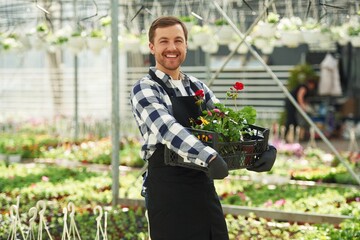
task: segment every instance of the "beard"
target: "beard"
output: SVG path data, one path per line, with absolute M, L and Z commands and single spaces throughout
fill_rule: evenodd
M 169 53 L 159 54 L 155 56 L 156 58 L 157 65 L 159 65 L 165 70 L 174 70 L 178 69 L 185 59 L 185 55 L 177 52 L 178 53 Z M 165 56 L 167 55 L 172 55 L 170 54 L 174 54 L 178 57 L 175 58 L 171 58 Z

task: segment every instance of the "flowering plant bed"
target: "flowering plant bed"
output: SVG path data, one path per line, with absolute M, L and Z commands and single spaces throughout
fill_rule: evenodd
M 0 239 L 8 239 L 10 228 L 9 208 L 16 203 L 16 197 L 20 196 L 19 210 L 21 214 L 21 224 L 27 228 L 29 216 L 27 212 L 37 201 L 42 200 L 46 201 L 47 207 L 45 214 L 49 230 L 54 239 L 61 239 L 63 227 L 63 214 L 61 210 L 70 201 L 76 205 L 75 220 L 82 239 L 94 239 L 96 234 L 96 217 L 93 212 L 93 207 L 97 205 L 108 206 L 108 223 L 107 227 L 108 239 L 122 239 L 127 240 L 146 239 L 147 233 L 147 223 L 143 208 L 123 205 L 110 209 L 112 179 L 109 172 L 89 172 L 85 168 L 71 169 L 35 164 L 28 165 L 22 164 L 15 164 L 8 168 L 0 163 Z M 355 212 L 359 212 L 358 189 L 341 186 L 329 190 L 325 187 L 313 186 L 308 187 L 292 185 L 273 187 L 246 181 L 234 181 L 226 178 L 225 182 L 218 182 L 216 186 L 223 204 L 238 204 L 244 206 L 257 207 L 288 211 L 315 212 L 329 214 L 343 214 L 355 217 L 336 227 L 331 224 L 314 225 L 310 224 L 301 225 L 291 222 L 282 221 L 285 226 L 279 227 L 280 223 L 273 220 L 260 218 L 255 216 L 231 215 L 226 216 L 230 239 L 257 239 L 261 238 L 274 239 L 314 239 L 322 235 L 324 239 L 357 239 L 359 231 L 359 216 Z M 136 171 L 121 174 L 121 188 L 127 190 L 129 198 L 140 198 L 140 192 L 142 181 L 135 181 L 138 175 Z M 121 197 L 125 197 L 125 191 L 120 191 Z

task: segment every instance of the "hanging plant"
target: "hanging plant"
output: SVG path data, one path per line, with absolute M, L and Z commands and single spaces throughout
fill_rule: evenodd
M 285 46 L 293 48 L 294 47 L 298 47 L 301 42 L 303 41 L 301 32 L 300 31 L 300 27 L 302 24 L 302 20 L 298 17 L 293 17 L 289 18 L 282 18 L 279 23 L 278 25 L 278 29 L 280 34 L 280 38 L 283 43 Z
M 47 38 L 49 33 L 50 33 L 50 29 L 48 27 L 45 22 L 44 22 L 37 24 L 33 29 L 32 28 L 28 34 L 28 39 L 31 47 L 37 50 L 41 50 L 46 48 L 48 45 L 46 38 Z
M 71 34 L 69 38 L 68 37 L 67 45 L 70 50 L 74 53 L 76 54 L 82 51 L 84 48 L 86 44 L 85 39 L 84 40 L 85 33 L 80 31 L 76 31 L 72 33 Z
M 268 16 L 265 21 L 259 21 L 252 34 L 255 37 L 259 36 L 265 38 L 270 38 L 275 36 L 276 31 L 276 27 L 279 21 L 279 15 L 272 12 L 271 11 L 268 15 Z
M 36 32 L 39 34 L 45 35 L 46 34 L 49 32 L 49 29 L 47 25 L 45 24 L 47 23 L 41 23 L 37 25 L 36 28 Z
M 316 20 L 312 18 L 310 18 L 300 27 L 303 38 L 305 42 L 305 43 L 309 44 L 309 45 L 318 43 L 319 42 L 320 32 L 321 31 L 320 26 Z
M 229 25 L 227 21 L 224 19 L 217 19 L 217 21 L 216 19 L 214 23 L 215 25 L 216 26 L 220 26 Z
M 348 28 L 348 33 L 351 44 L 355 47 L 360 47 L 360 25 L 356 24 L 358 25 L 353 25 Z
M 180 16 L 179 19 L 183 22 L 195 23 L 196 22 L 196 18 L 194 16 L 190 15 L 191 16 L 185 15 L 187 16 Z
M 13 33 L 6 36 L 2 36 L 2 34 L 0 34 L 0 49 L 2 49 L 6 51 L 19 49 L 23 46 L 19 39 L 19 36 Z
M 106 36 L 103 30 L 99 29 L 93 29 L 90 33 L 88 38 L 87 39 L 87 45 L 95 54 L 99 54 L 103 48 L 105 48 L 107 44 L 106 37 Z
M 127 32 L 125 35 L 124 39 L 123 37 L 124 48 L 126 51 L 131 52 L 138 52 L 140 51 L 140 47 L 141 41 L 140 37 L 132 33 Z
M 351 36 L 356 36 L 360 35 L 360 26 L 356 27 L 357 26 L 350 26 L 348 29 L 348 35 Z
M 213 54 L 217 52 L 218 52 L 219 46 L 217 42 L 214 38 L 209 38 L 211 39 L 208 39 L 207 43 L 203 45 L 201 45 L 201 49 L 205 52 L 208 53 Z
M 208 25 L 201 26 L 197 25 L 194 25 L 191 30 L 189 35 L 193 40 L 193 41 L 197 46 L 201 46 L 204 44 L 208 43 L 209 39 L 213 38 L 213 32 L 210 26 Z
M 275 24 L 279 23 L 280 18 L 279 14 L 278 14 L 271 12 L 268 14 L 267 20 L 266 18 L 267 21 L 266 22 L 271 24 Z
M 104 39 L 105 38 L 105 34 L 104 31 L 97 29 L 93 29 L 90 33 L 89 37 L 90 36 L 92 38 L 100 38 Z
M 229 50 L 232 51 L 235 49 L 240 42 L 240 40 L 241 40 L 239 36 L 235 35 L 235 36 L 231 42 L 228 45 Z M 248 48 L 246 44 L 244 43 L 243 42 L 237 50 L 237 53 L 242 54 L 246 54 L 248 52 Z M 252 38 L 250 36 L 247 36 L 245 42 L 246 40 L 249 44 L 252 40 Z
M 191 15 L 189 16 L 185 15 L 187 16 L 180 16 L 179 18 L 185 25 L 188 31 L 191 31 L 192 27 L 197 23 L 197 21 L 195 17 Z
M 338 26 L 332 27 L 331 31 L 332 31 L 334 39 L 339 43 L 339 45 L 343 46 L 347 45 L 350 40 L 350 38 L 348 34 L 348 27 L 346 27 L 347 23 L 345 23 L 340 26 Z
M 328 50 L 332 48 L 334 44 L 333 35 L 330 27 L 323 25 L 325 26 L 321 26 L 321 28 L 318 40 L 319 47 L 324 50 Z
M 224 45 L 228 44 L 232 41 L 234 34 L 234 32 L 232 28 L 228 23 L 223 21 L 223 20 L 216 22 L 215 23 L 215 33 L 217 37 L 217 40 L 219 44 Z
M 105 16 L 107 17 L 104 17 L 100 19 L 100 23 L 102 27 L 107 27 L 111 25 L 111 17 L 109 16 Z
M 145 55 L 150 54 L 150 50 L 148 45 L 149 43 L 148 39 L 148 35 L 144 33 L 142 33 L 139 38 L 140 40 L 140 52 Z

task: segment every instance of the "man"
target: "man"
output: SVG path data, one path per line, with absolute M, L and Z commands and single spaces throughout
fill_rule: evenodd
M 168 16 L 156 19 L 152 24 L 149 30 L 149 47 L 155 58 L 156 63 L 155 67 L 151 67 L 148 75 L 139 80 L 133 87 L 130 98 L 134 116 L 145 142 L 142 148 L 142 156 L 149 164 L 144 183 L 144 189 L 149 220 L 151 240 L 225 240 L 229 239 L 226 225 L 221 206 L 214 186 L 213 179 L 224 179 L 228 174 L 228 168 L 221 156 L 213 149 L 205 145 L 194 136 L 187 131 L 185 127 L 190 127 L 190 118 L 196 119 L 201 112 L 200 106 L 195 103 L 194 92 L 202 90 L 204 94 L 204 107 L 211 109 L 218 100 L 207 86 L 197 79 L 182 72 L 179 68 L 186 58 L 187 44 L 187 28 L 178 18 Z M 196 164 L 208 168 L 208 173 L 187 168 L 164 165 L 164 147 L 167 147 Z

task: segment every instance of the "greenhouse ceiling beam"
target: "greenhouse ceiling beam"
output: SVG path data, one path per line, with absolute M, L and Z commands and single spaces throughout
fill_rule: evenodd
M 346 168 L 360 186 L 360 176 L 356 174 L 350 165 L 340 154 L 328 139 L 323 133 L 310 118 L 300 106 L 295 99 L 288 90 L 282 83 L 271 69 L 265 62 L 254 48 L 248 42 L 244 41 L 248 48 L 251 54 L 256 58 L 282 90 L 286 96 L 299 112 L 314 130 L 332 151 L 335 155 Z M 240 39 L 244 39 L 244 36 L 222 8 L 218 5 L 216 1 L 213 0 L 213 3 L 218 10 L 240 38 Z
M 111 126 L 111 131 L 112 153 L 112 159 L 111 163 L 112 167 L 112 206 L 115 207 L 118 203 L 120 183 L 119 174 L 120 157 L 119 152 L 120 132 L 119 109 L 120 104 L 119 101 L 119 52 L 118 33 L 119 35 L 118 24 L 119 10 L 118 5 L 120 0 L 110 0 L 111 8 L 111 40 L 111 63 L 112 63 L 111 67 L 112 89 L 111 87 L 112 95 L 112 103 Z

